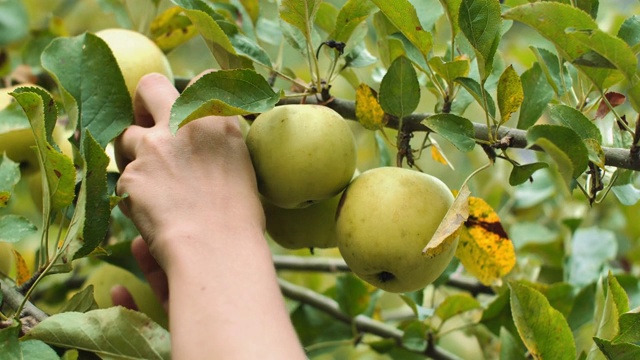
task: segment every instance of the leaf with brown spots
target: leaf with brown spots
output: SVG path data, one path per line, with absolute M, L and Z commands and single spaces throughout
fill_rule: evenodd
M 469 197 L 469 216 L 461 230 L 459 243 L 456 255 L 467 271 L 473 275 L 485 285 L 490 285 L 499 280 L 508 273 L 514 267 L 516 258 L 513 244 L 503 227 L 497 214 L 484 200 L 476 197 Z
M 356 118 L 363 127 L 370 130 L 378 130 L 383 128 L 388 120 L 385 116 L 385 114 L 377 99 L 377 94 L 374 89 L 363 83 L 361 83 L 356 91 L 356 99 L 355 103 L 356 107 Z

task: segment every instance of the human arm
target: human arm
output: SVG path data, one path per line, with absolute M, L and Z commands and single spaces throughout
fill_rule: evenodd
M 264 217 L 258 196 L 255 177 L 236 117 L 203 118 L 187 124 L 174 136 L 169 133 L 169 113 L 178 93 L 167 79 L 157 74 L 145 76 L 139 83 L 135 103 L 136 125 L 129 127 L 116 141 L 116 158 L 122 173 L 117 186 L 119 194 L 129 194 L 121 203 L 124 212 L 132 219 L 148 245 L 148 250 L 166 274 L 168 281 L 170 327 L 174 359 L 191 359 L 216 354 L 227 359 L 303 359 L 304 355 L 292 326 L 277 284 L 275 271 L 264 235 Z

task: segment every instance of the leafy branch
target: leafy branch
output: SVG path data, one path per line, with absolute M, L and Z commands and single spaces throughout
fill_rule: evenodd
M 491 136 L 497 135 L 499 144 L 507 148 L 529 149 L 531 150 L 542 151 L 542 149 L 536 146 L 529 147 L 526 136 L 527 132 L 524 130 L 501 126 L 496 131 L 495 127 L 490 129 L 486 124 L 477 123 L 473 123 L 476 141 L 487 142 L 491 140 Z M 640 171 L 640 158 L 629 149 L 620 148 L 602 147 L 605 157 L 605 165 L 629 170 Z M 345 119 L 356 120 L 355 109 L 355 101 L 348 100 L 337 98 L 332 98 L 326 105 L 341 114 Z M 414 113 L 404 118 L 404 130 L 412 132 L 430 132 L 431 130 L 425 125 L 420 122 L 432 114 L 424 113 Z M 394 129 L 399 129 L 400 124 L 398 119 L 392 117 L 385 126 Z M 299 99 L 291 98 L 287 98 L 280 101 L 280 105 L 284 104 L 299 103 Z M 306 99 L 306 103 L 326 103 L 312 97 Z
M 368 333 L 396 341 L 397 345 L 402 347 L 410 351 L 424 355 L 436 360 L 443 360 L 454 359 L 455 356 L 437 347 L 431 341 L 425 351 L 419 352 L 403 346 L 403 342 L 404 332 L 392 326 L 363 315 L 352 317 L 341 311 L 338 304 L 333 300 L 304 287 L 293 284 L 285 280 L 278 279 L 280 288 L 284 296 L 290 299 L 295 300 L 315 308 L 346 324 L 353 326 L 359 331 Z

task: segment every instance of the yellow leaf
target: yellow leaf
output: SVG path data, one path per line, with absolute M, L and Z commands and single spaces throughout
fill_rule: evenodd
M 469 216 L 461 230 L 459 243 L 456 255 L 467 271 L 477 278 L 483 284 L 490 285 L 499 280 L 513 269 L 516 258 L 513 244 L 502 226 L 499 218 L 495 211 L 482 199 L 474 197 L 469 197 Z
M 444 250 L 448 249 L 448 246 L 444 246 L 456 240 L 457 236 L 456 236 L 463 223 L 467 220 L 469 213 L 469 197 L 470 193 L 469 189 L 465 186 L 456 197 L 451 207 L 448 211 L 431 239 L 422 252 L 425 255 L 429 257 L 434 257 Z
M 185 43 L 197 34 L 197 30 L 188 17 L 183 13 L 181 8 L 175 6 L 166 10 L 154 19 L 150 26 L 151 36 L 153 40 L 165 53 Z
M 14 249 L 12 249 L 16 263 L 16 284 L 19 286 L 23 284 L 28 281 L 31 277 L 31 273 L 24 259 L 19 252 Z
M 355 111 L 357 119 L 364 128 L 371 130 L 378 130 L 383 128 L 388 120 L 385 118 L 385 114 L 377 100 L 377 93 L 370 87 L 362 82 L 356 90 L 356 99 L 355 103 L 356 107 Z

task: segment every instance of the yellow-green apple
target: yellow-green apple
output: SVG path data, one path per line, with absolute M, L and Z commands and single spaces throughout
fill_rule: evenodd
M 456 232 L 454 241 L 445 241 L 440 245 L 445 247 L 433 257 L 423 256 L 422 251 L 429 242 L 451 206 L 455 197 L 443 182 L 433 176 L 413 170 L 395 167 L 381 167 L 365 171 L 352 181 L 343 194 L 336 216 L 336 229 L 339 251 L 351 270 L 359 277 L 373 285 L 386 291 L 398 293 L 414 291 L 423 288 L 435 280 L 445 269 L 454 255 L 458 240 Z
M 105 41 L 111 50 L 116 60 L 124 78 L 128 91 L 132 97 L 135 93 L 136 88 L 140 79 L 145 75 L 151 73 L 159 73 L 166 76 L 173 82 L 173 73 L 167 58 L 160 48 L 150 39 L 144 35 L 138 32 L 130 30 L 118 28 L 109 28 L 94 33 Z
M 258 116 L 250 127 L 246 140 L 256 174 L 259 191 L 267 200 L 280 207 L 289 209 L 302 208 L 334 196 L 340 193 L 350 181 L 356 167 L 356 147 L 353 135 L 345 120 L 335 111 L 324 106 L 299 104 L 278 106 Z

